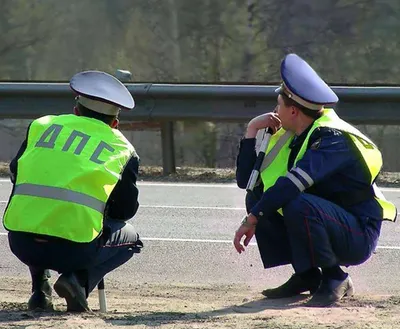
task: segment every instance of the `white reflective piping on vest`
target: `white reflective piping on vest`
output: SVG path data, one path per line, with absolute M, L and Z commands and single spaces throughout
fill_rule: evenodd
M 292 173 L 288 172 L 286 176 L 289 179 L 293 182 L 300 191 L 301 192 L 303 192 L 306 188 L 302 182 L 294 175 Z
M 298 167 L 296 167 L 291 170 L 297 173 L 299 175 L 307 182 L 309 186 L 308 187 L 312 186 L 314 183 L 313 179 L 308 175 L 305 171 Z
M 275 145 L 272 148 L 269 153 L 265 156 L 262 164 L 260 168 L 260 173 L 270 165 L 276 157 L 282 148 L 288 140 L 289 139 L 294 135 L 292 132 L 286 131 L 279 139 Z M 265 152 L 267 150 L 261 150 Z
M 105 203 L 95 198 L 79 192 L 77 192 L 62 188 L 33 184 L 20 184 L 15 186 L 14 195 L 26 195 L 58 200 L 79 204 L 93 209 L 103 214 L 105 207 Z
M 386 199 L 382 192 L 381 191 L 375 183 L 372 185 L 374 192 L 375 196 L 378 198 L 386 201 Z

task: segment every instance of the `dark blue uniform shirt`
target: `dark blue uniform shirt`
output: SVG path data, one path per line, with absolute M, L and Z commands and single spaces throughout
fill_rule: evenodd
M 364 222 L 373 220 L 379 229 L 383 218 L 382 210 L 377 201 L 375 200 L 369 171 L 360 153 L 346 134 L 328 127 L 320 127 L 315 130 L 310 137 L 307 150 L 304 155 L 297 163 L 295 167 L 299 168 L 310 176 L 314 183 L 303 191 L 312 194 L 333 202 L 350 212 Z M 259 196 L 259 201 L 249 207 L 250 212 L 259 218 L 261 214 L 267 217 L 297 197 L 301 191 L 288 177 L 280 177 L 273 186 Z M 236 178 L 239 188 L 245 188 L 256 160 L 255 138 L 241 139 L 237 160 Z M 290 145 L 291 151 L 287 167 L 290 172 L 296 174 L 292 167 L 295 159 L 311 127 L 293 139 Z
M 139 160 L 137 157 L 132 157 L 128 162 L 124 169 L 120 179 L 117 183 L 106 204 L 105 217 L 121 220 L 128 220 L 135 215 L 139 207 L 138 198 L 139 192 L 136 183 L 138 174 Z M 17 154 L 10 163 L 10 170 L 12 174 L 12 182 L 15 184 L 18 170 L 18 160 L 23 154 L 27 146 L 27 139 L 29 130 L 29 126 L 26 138 L 22 144 Z

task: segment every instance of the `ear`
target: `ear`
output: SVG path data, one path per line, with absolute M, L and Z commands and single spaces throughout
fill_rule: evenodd
M 73 109 L 74 114 L 78 116 L 82 116 L 81 115 L 77 106 L 76 105 Z
M 114 119 L 112 123 L 111 124 L 112 129 L 113 128 L 117 128 L 119 124 L 119 120 L 118 119 Z

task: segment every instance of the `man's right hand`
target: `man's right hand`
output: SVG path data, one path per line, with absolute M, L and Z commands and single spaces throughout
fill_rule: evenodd
M 274 134 L 281 126 L 281 120 L 280 120 L 278 115 L 274 112 L 269 112 L 271 113 L 266 113 L 258 116 L 252 119 L 248 124 L 246 133 L 245 138 L 255 138 L 257 134 L 258 130 L 264 129 L 267 128 L 271 128 Z

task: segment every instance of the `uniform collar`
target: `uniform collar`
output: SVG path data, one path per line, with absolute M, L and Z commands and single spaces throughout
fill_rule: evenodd
M 299 144 L 302 145 L 302 144 L 306 138 L 314 123 L 313 121 L 299 136 L 297 136 L 295 135 L 293 140 L 292 141 L 289 146 L 291 149 L 299 145 Z

